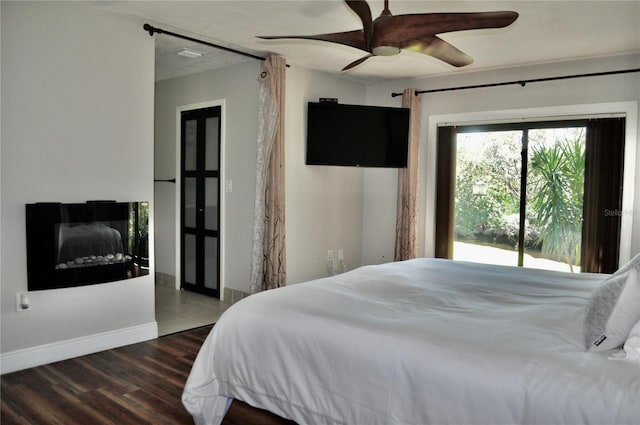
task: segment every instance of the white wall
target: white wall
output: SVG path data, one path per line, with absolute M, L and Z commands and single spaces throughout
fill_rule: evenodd
M 82 202 L 93 199 L 112 199 L 120 201 L 149 201 L 153 213 L 153 94 L 154 51 L 153 40 L 134 22 L 72 2 L 1 2 L 2 81 L 2 105 L 1 212 L 2 225 L 1 272 L 1 336 L 2 372 L 108 347 L 158 336 L 154 315 L 153 261 L 150 276 L 84 287 L 30 292 L 31 310 L 16 313 L 16 294 L 27 290 L 25 224 L 25 204 L 36 202 Z M 151 218 L 149 231 L 153 235 L 154 224 Z
M 287 69 L 286 82 L 285 162 L 285 199 L 287 262 L 287 283 L 294 283 L 327 276 L 327 250 L 332 249 L 336 258 L 338 249 L 343 249 L 346 266 L 351 269 L 361 265 L 362 219 L 362 197 L 364 169 L 349 167 L 325 166 L 305 166 L 306 144 L 307 101 L 317 102 L 319 97 L 338 98 L 340 103 L 363 104 L 365 99 L 365 86 L 327 74 L 293 66 Z
M 184 106 L 214 101 L 224 101 L 224 155 L 221 162 L 225 180 L 232 180 L 232 193 L 222 192 L 224 210 L 223 247 L 224 274 L 222 283 L 226 287 L 246 292 L 250 290 L 250 267 L 255 189 L 255 169 L 259 86 L 257 80 L 261 65 L 261 61 L 251 60 L 230 67 L 162 81 L 156 84 L 155 121 L 155 175 L 157 179 L 180 178 L 176 160 L 178 150 L 177 133 L 177 109 Z M 176 276 L 176 261 L 179 254 L 176 250 L 176 197 L 179 184 L 156 183 L 156 271 Z
M 433 223 L 435 208 L 435 127 L 439 119 L 479 119 L 490 120 L 496 117 L 514 115 L 509 111 L 518 110 L 544 115 L 547 109 L 550 117 L 563 111 L 601 109 L 603 104 L 621 103 L 637 105 L 640 98 L 640 73 L 529 84 L 524 87 L 518 85 L 428 94 L 422 94 L 422 105 L 419 207 L 420 211 L 419 232 L 420 255 L 433 256 Z M 640 55 L 631 55 L 481 72 L 458 73 L 448 76 L 419 80 L 395 80 L 367 86 L 367 103 L 397 105 L 398 100 L 391 97 L 392 92 L 402 92 L 403 88 L 413 87 L 422 90 L 577 74 L 637 68 L 640 64 Z M 376 208 L 376 206 L 387 206 L 395 203 L 397 180 L 385 171 L 369 170 L 365 177 L 364 212 L 365 236 L 374 230 L 383 231 L 385 235 L 393 231 L 395 223 L 395 208 Z M 635 189 L 626 191 L 626 199 L 630 201 L 624 213 L 628 224 L 626 236 L 631 248 L 624 258 L 640 252 L 640 175 L 636 172 L 628 187 L 635 185 Z M 393 255 L 393 245 L 385 238 L 369 237 L 364 244 L 363 263 L 376 263 Z M 627 173 L 633 173 L 640 163 L 640 149 L 636 149 L 627 165 Z M 628 125 L 631 130 L 638 128 L 638 116 L 634 115 Z M 629 149 L 638 142 L 636 133 L 626 135 L 632 138 Z
M 360 266 L 361 251 L 363 170 L 354 168 L 305 166 L 306 122 L 307 101 L 317 101 L 319 97 L 338 97 L 342 103 L 363 103 L 365 93 L 364 86 L 322 73 L 293 66 L 286 70 L 285 171 L 287 270 L 287 282 L 295 283 L 327 275 L 326 260 L 328 250 L 344 249 L 346 265 L 350 268 Z M 223 193 L 225 200 L 224 286 L 236 290 L 250 292 L 250 268 L 255 188 L 255 172 L 258 102 L 259 88 L 257 78 L 262 63 L 252 61 L 225 68 L 189 76 L 162 81 L 156 84 L 156 107 L 155 130 L 156 145 L 155 174 L 158 179 L 176 177 L 176 107 L 221 99 L 225 100 L 226 130 L 224 166 L 225 178 L 233 180 L 233 193 Z M 165 183 L 156 183 L 156 247 L 157 271 L 175 276 L 176 245 L 175 240 L 175 186 Z

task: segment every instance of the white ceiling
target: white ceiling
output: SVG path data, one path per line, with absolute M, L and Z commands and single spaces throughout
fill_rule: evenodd
M 343 74 L 347 78 L 367 82 L 384 78 L 421 77 L 479 70 L 640 52 L 640 1 L 417 1 L 390 0 L 389 8 L 393 14 L 444 12 L 471 12 L 509 10 L 519 12 L 519 19 L 508 28 L 465 31 L 444 34 L 440 36 L 475 59 L 474 63 L 464 68 L 455 68 L 428 56 L 406 51 L 394 57 L 376 57 Z M 132 16 L 142 24 L 146 22 L 161 28 L 262 56 L 270 52 L 284 56 L 289 64 L 340 74 L 340 68 L 364 55 L 360 50 L 330 43 L 306 40 L 260 40 L 256 35 L 305 35 L 361 29 L 360 19 L 340 0 L 285 1 L 216 1 L 126 1 L 92 2 L 95 7 Z M 156 36 L 156 81 L 232 64 L 252 59 L 160 34 Z M 184 46 L 206 53 L 203 57 L 196 59 L 183 58 L 174 54 Z M 374 19 L 382 12 L 383 1 L 369 1 Z

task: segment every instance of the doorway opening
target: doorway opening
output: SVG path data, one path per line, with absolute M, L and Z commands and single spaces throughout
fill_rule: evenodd
M 225 104 L 223 99 L 201 103 L 177 106 L 175 118 L 175 165 L 177 172 L 176 187 L 170 199 L 175 208 L 171 217 L 175 224 L 173 231 L 175 243 L 175 276 L 160 274 L 160 279 L 156 279 L 156 318 L 160 336 L 215 323 L 231 303 L 220 299 L 224 286 L 224 269 L 223 265 L 224 193 L 220 191 L 220 182 L 224 180 L 223 160 L 224 156 L 224 122 Z M 205 265 L 207 260 L 212 260 L 213 264 Z
M 221 106 L 205 108 L 181 112 L 181 199 L 180 206 L 181 240 L 180 288 L 219 298 L 220 292 L 220 184 Z

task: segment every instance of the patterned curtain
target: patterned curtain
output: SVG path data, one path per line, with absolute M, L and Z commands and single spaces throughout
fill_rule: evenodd
M 258 81 L 260 82 L 256 172 L 256 190 L 254 214 L 254 229 L 251 276 L 251 292 L 253 293 L 286 285 L 285 238 L 284 159 L 284 101 L 285 79 L 285 58 L 269 55 L 264 62 Z
M 399 168 L 398 177 L 397 204 L 396 233 L 396 239 L 394 257 L 395 262 L 410 259 L 417 257 L 417 194 L 419 159 L 421 100 L 415 89 L 404 89 L 402 106 L 410 109 L 410 124 L 408 157 L 407 168 Z

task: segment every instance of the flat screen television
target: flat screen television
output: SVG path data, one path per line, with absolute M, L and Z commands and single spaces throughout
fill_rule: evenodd
M 407 166 L 407 161 L 409 126 L 409 109 L 405 108 L 342 104 L 331 102 L 308 102 L 306 165 L 322 165 L 402 168 Z

